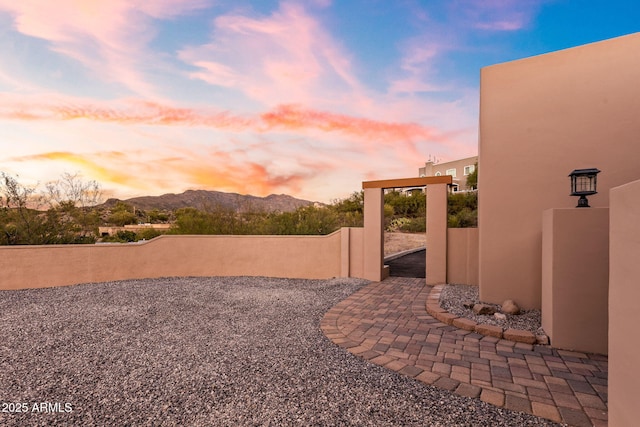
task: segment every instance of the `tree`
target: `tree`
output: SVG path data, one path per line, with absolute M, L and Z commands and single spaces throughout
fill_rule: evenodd
M 99 218 L 98 213 L 89 208 L 100 202 L 102 193 L 100 185 L 95 180 L 83 181 L 80 174 L 72 174 L 64 172 L 59 180 L 49 182 L 45 185 L 46 189 L 45 198 L 49 205 L 49 218 L 52 226 L 57 225 L 60 243 L 95 243 L 95 230 L 99 224 Z
M 75 207 L 84 208 L 97 205 L 101 201 L 102 195 L 102 191 L 98 182 L 94 180 L 88 181 L 83 181 L 80 174 L 72 174 L 64 172 L 59 180 L 49 182 L 45 185 L 50 205 L 53 207 L 64 202 L 71 202 Z
M 35 192 L 36 188 L 23 185 L 16 178 L 0 171 L 0 204 L 2 211 L 0 218 L 0 229 L 3 235 L 0 239 L 0 243 L 7 245 L 28 244 L 39 244 L 43 239 L 43 235 L 45 232 L 44 221 L 35 208 L 39 207 L 41 201 Z
M 467 179 L 466 184 L 468 189 L 477 189 L 478 169 L 478 163 L 476 162 L 475 164 L 474 171 L 467 175 Z

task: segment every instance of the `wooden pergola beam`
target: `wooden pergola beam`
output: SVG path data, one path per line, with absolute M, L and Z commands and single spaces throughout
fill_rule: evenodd
M 444 176 L 436 176 L 422 177 L 398 179 L 381 180 L 371 181 L 366 181 L 362 183 L 362 189 L 373 188 L 383 188 L 381 189 L 392 188 L 421 187 L 431 184 L 447 184 L 451 185 L 453 182 L 453 178 L 449 174 Z

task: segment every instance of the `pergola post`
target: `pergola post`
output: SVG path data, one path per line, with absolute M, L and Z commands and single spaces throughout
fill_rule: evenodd
M 367 280 L 380 281 L 383 279 L 383 263 L 384 253 L 383 242 L 384 220 L 384 200 L 382 188 L 365 188 L 364 194 L 364 275 Z
M 383 263 L 384 253 L 383 239 L 384 223 L 384 201 L 383 192 L 385 188 L 427 187 L 427 224 L 427 245 L 426 258 L 427 284 L 433 284 L 446 283 L 447 257 L 447 190 L 452 181 L 452 176 L 427 177 L 363 182 L 364 196 L 364 249 L 363 253 L 364 277 L 369 280 L 378 281 L 384 279 L 384 267 Z
M 426 219 L 427 238 L 426 265 L 426 284 L 433 285 L 446 283 L 447 277 L 447 185 L 441 184 L 436 185 L 428 185 L 426 188 L 427 206 Z

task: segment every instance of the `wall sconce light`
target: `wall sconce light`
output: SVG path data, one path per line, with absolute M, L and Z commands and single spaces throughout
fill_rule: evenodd
M 577 207 L 579 208 L 584 207 L 590 207 L 586 196 L 596 194 L 597 184 L 597 174 L 602 172 L 594 167 L 589 169 L 578 169 L 571 172 L 569 176 L 571 179 L 571 196 L 580 196 Z

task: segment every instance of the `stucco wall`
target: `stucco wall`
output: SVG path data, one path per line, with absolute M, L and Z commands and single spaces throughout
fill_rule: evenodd
M 350 227 L 350 228 L 341 228 L 341 277 L 355 277 L 364 278 L 364 228 L 358 228 Z
M 542 264 L 542 326 L 549 337 L 553 347 L 564 349 L 603 354 L 607 354 L 609 271 L 609 208 L 571 208 L 567 209 L 550 209 L 543 213 Z
M 611 200 L 610 209 L 610 262 L 609 285 L 609 377 L 608 382 L 609 404 L 609 426 L 628 426 L 637 425 L 640 415 L 640 405 L 638 405 L 638 384 L 640 384 L 640 345 L 638 339 L 638 325 L 640 325 L 640 311 L 638 307 L 640 295 L 640 180 L 614 189 L 610 193 Z
M 63 245 L 0 247 L 0 289 L 35 288 L 127 279 L 178 276 L 260 276 L 321 279 L 341 276 L 341 245 L 343 229 L 327 236 L 161 236 L 148 242 L 136 244 L 82 245 Z M 358 263 L 358 252 L 353 252 Z
M 479 164 L 479 186 L 482 196 L 479 202 L 480 296 L 482 300 L 499 303 L 508 298 L 517 299 L 523 308 L 541 308 L 541 262 L 542 212 L 548 209 L 574 207 L 577 199 L 569 196 L 569 173 L 574 169 L 596 167 L 603 171 L 598 177 L 598 194 L 588 198 L 592 207 L 607 207 L 609 203 L 608 189 L 640 178 L 638 163 L 640 156 L 640 121 L 637 117 L 640 106 L 640 87 L 637 82 L 640 72 L 640 33 L 530 58 L 483 68 L 481 74 Z
M 474 285 L 478 285 L 478 263 L 479 259 L 478 248 L 478 228 L 449 228 L 447 231 L 448 240 L 447 245 L 447 283 Z

